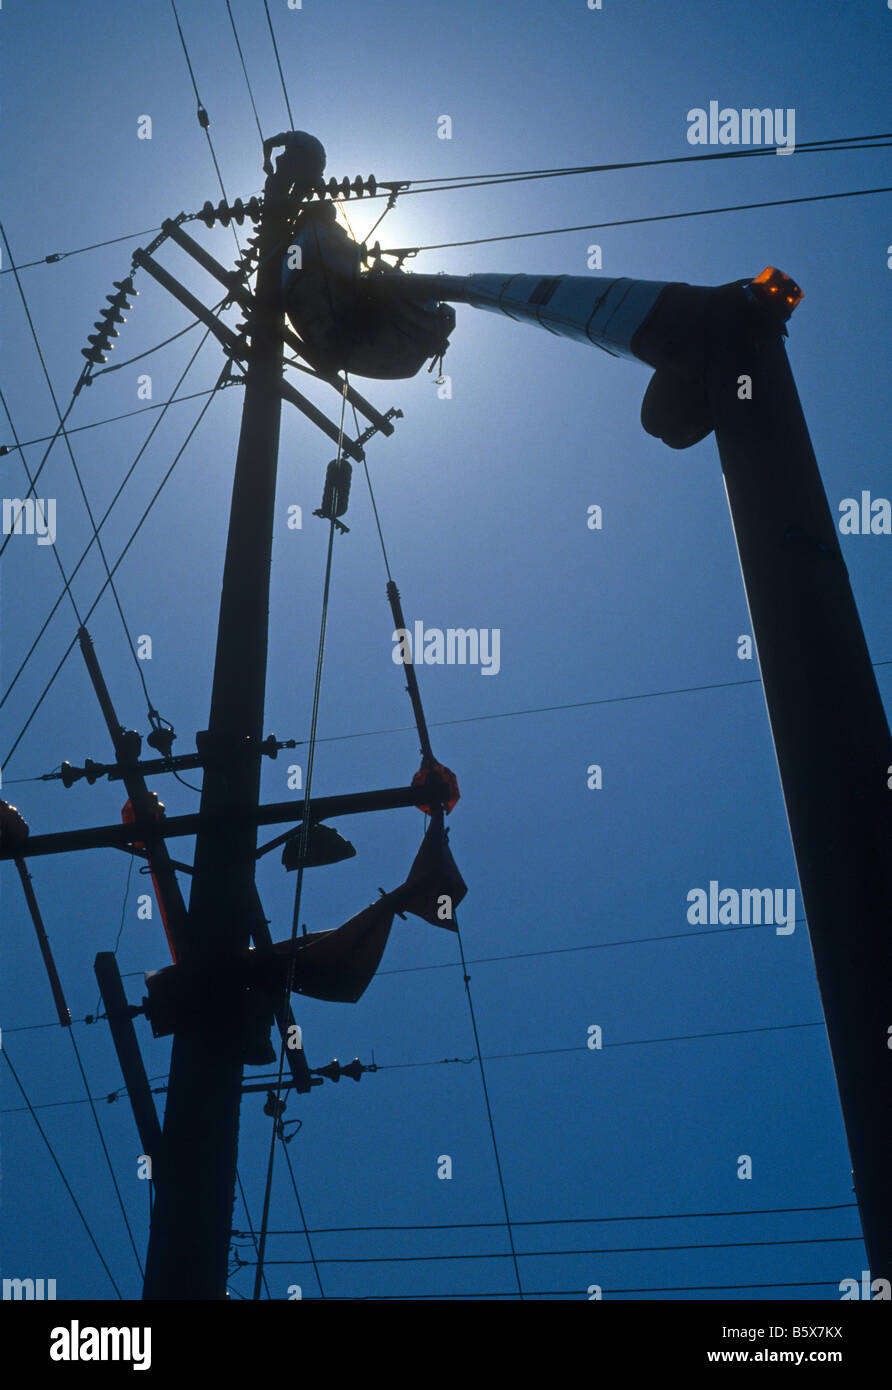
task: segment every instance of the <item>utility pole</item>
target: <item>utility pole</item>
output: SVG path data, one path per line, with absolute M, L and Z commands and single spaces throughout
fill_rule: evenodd
M 225 827 L 198 833 L 183 962 L 193 979 L 196 1013 L 175 1028 L 162 1142 L 164 1184 L 157 1194 L 147 1255 L 144 1299 L 224 1299 L 235 1187 L 241 1087 L 248 1020 L 243 1006 L 247 996 L 237 985 L 238 957 L 248 950 L 254 911 L 254 879 L 257 830 L 250 814 L 258 809 L 267 654 L 269 585 L 281 403 L 282 345 L 281 262 L 291 203 L 321 179 L 325 151 L 307 135 L 290 143 L 266 181 L 258 244 L 259 266 L 247 331 L 251 340 L 224 573 L 209 726 L 201 746 L 206 762 L 200 814 L 226 818 Z

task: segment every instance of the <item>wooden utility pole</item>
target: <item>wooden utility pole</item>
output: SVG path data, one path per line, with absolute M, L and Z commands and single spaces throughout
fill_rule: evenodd
M 195 1011 L 175 1028 L 162 1142 L 164 1184 L 157 1194 L 148 1249 L 144 1293 L 146 1299 L 221 1299 L 225 1297 L 235 1184 L 241 1088 L 246 1039 L 251 1025 L 244 1006 L 248 997 L 237 984 L 239 956 L 249 948 L 255 901 L 256 812 L 259 798 L 268 635 L 269 584 L 280 420 L 284 316 L 281 304 L 281 266 L 292 203 L 321 178 L 325 152 L 308 136 L 304 147 L 293 141 L 267 179 L 258 241 L 259 267 L 247 331 L 251 341 L 226 553 L 209 726 L 201 746 L 206 763 L 200 814 L 224 818 L 224 826 L 199 832 L 182 964 L 192 977 Z

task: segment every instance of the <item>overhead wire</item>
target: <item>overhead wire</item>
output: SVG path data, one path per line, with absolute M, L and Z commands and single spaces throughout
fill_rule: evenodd
M 85 246 L 50 254 L 35 260 L 19 263 L 17 267 L 19 271 L 46 264 L 59 262 L 65 259 L 97 249 L 157 234 L 162 228 L 152 227 L 135 233 L 118 236 Z M 0 276 L 12 273 L 11 267 L 0 268 Z
M 824 1020 L 810 1022 L 760 1026 L 744 1029 L 724 1030 L 650 1038 L 603 1042 L 603 1048 L 614 1047 L 647 1046 L 665 1043 L 697 1041 L 812 1028 L 825 1028 Z M 590 1054 L 586 1042 L 569 1046 L 482 1055 L 484 1061 L 505 1060 L 517 1060 L 529 1057 L 563 1055 L 571 1053 Z M 375 1063 L 376 1072 L 395 1070 L 418 1069 L 451 1064 L 471 1065 L 479 1059 L 476 1054 L 465 1058 L 446 1058 L 397 1063 Z M 86 1100 L 73 1099 L 39 1104 L 34 1109 L 55 1108 L 86 1103 Z M 255 1079 L 273 1089 L 276 1081 L 275 1076 L 261 1077 Z M 0 1110 L 0 1114 L 22 1113 L 23 1107 L 10 1107 Z M 154 1088 L 155 1094 L 163 1094 L 167 1088 L 163 1085 Z M 34 1025 L 34 1027 L 59 1026 L 57 1021 L 54 1025 Z M 106 1096 L 94 1096 L 94 1100 L 109 1098 Z
M 734 158 L 743 159 L 777 154 L 774 147 L 749 147 L 739 149 L 650 160 L 626 161 L 595 165 L 566 167 L 549 170 L 519 171 L 498 175 L 478 175 L 454 176 L 460 182 L 441 186 L 424 186 L 442 184 L 442 177 L 391 181 L 399 186 L 399 197 L 410 191 L 421 192 L 454 191 L 458 189 L 490 186 L 523 178 L 536 179 L 548 176 L 557 177 L 588 173 L 650 168 L 665 164 L 706 162 Z M 884 133 L 870 136 L 843 137 L 797 145 L 792 157 L 805 153 L 857 152 L 864 149 L 885 148 L 884 144 L 870 144 L 865 142 L 892 139 Z M 18 270 L 28 269 L 122 242 L 156 234 L 162 228 L 154 227 L 18 264 Z M 391 195 L 383 189 L 373 197 L 383 198 Z M 0 275 L 11 273 L 9 268 L 0 269 Z M 364 201 L 372 200 L 367 194 Z
M 612 1296 L 631 1294 L 723 1292 L 740 1292 L 752 1290 L 831 1287 L 839 1289 L 839 1282 L 835 1280 L 789 1281 L 746 1284 L 610 1288 L 604 1290 Z M 381 1295 L 357 1294 L 338 1296 L 329 1295 L 330 1301 L 408 1301 L 509 1299 L 513 1297 L 509 1292 L 483 1292 L 439 1293 L 431 1294 L 405 1293 Z M 527 1291 L 526 1298 L 575 1297 L 582 1299 L 590 1297 L 585 1290 L 569 1289 Z
M 284 1136 L 283 1129 L 280 1120 L 278 1134 L 288 1169 L 294 1195 L 302 1223 L 302 1234 L 305 1238 L 312 1265 L 319 1289 L 320 1298 L 324 1300 L 326 1296 L 318 1264 L 299 1193 L 288 1146 Z
M 213 393 L 214 387 L 201 391 L 139 407 L 111 417 L 107 417 L 78 426 L 70 426 L 67 433 L 72 434 L 86 431 L 122 421 L 144 413 L 160 410 L 170 404 L 177 404 L 200 398 Z M 11 453 L 18 449 L 23 449 L 54 439 L 58 435 L 37 437 L 33 439 L 16 443 L 12 446 L 6 445 L 0 446 L 0 456 Z
M 170 397 L 161 406 L 161 413 L 153 425 L 99 522 L 98 531 L 102 529 L 154 435 L 161 424 L 169 406 L 177 402 L 176 393 L 211 334 L 208 328 L 180 376 Z M 57 599 L 11 681 L 0 699 L 0 709 L 9 696 L 40 641 L 64 596 L 64 591 Z M 72 581 L 92 548 L 95 535 L 89 541 L 71 575 Z M 192 397 L 177 398 L 181 400 L 192 399 L 204 396 L 210 400 L 219 388 L 219 384 L 207 392 L 194 393 Z
M 289 122 L 289 129 L 294 130 L 294 119 L 292 113 L 275 34 L 268 5 L 268 0 L 263 0 L 266 17 L 284 98 Z
M 210 119 L 200 97 L 190 56 L 177 11 L 175 0 L 170 0 L 172 10 L 188 69 L 197 105 L 197 120 L 205 135 L 224 203 L 229 201 L 213 142 L 209 129 Z M 241 255 L 241 247 L 234 221 L 231 227 L 239 255 Z
M 35 1112 L 37 1107 L 33 1106 L 28 1096 L 8 1053 L 8 1049 L 4 1047 L 0 1050 L 10 1070 L 29 1111 L 85 1229 L 89 1239 L 118 1298 L 122 1299 L 123 1295 L 98 1244 L 93 1232 L 56 1155 L 55 1151 Z
M 729 1210 L 713 1212 L 692 1212 L 586 1217 L 563 1217 L 516 1220 L 511 1224 L 518 1228 L 559 1225 L 572 1225 L 715 1218 L 720 1217 L 815 1213 L 822 1211 L 857 1210 L 857 1202 L 846 1202 L 803 1206 Z M 445 1231 L 455 1230 L 502 1229 L 504 1222 L 473 1222 L 359 1225 L 340 1227 L 312 1228 L 311 1235 L 370 1233 Z M 300 1228 L 270 1229 L 269 1235 L 299 1235 L 304 1233 Z
M 425 251 L 470 246 L 617 227 L 624 227 L 725 213 L 820 202 L 837 199 L 859 197 L 892 192 L 892 185 L 873 188 L 731 205 L 715 208 L 703 208 L 689 211 L 620 219 L 592 224 L 585 224 L 453 241 L 402 248 L 389 248 L 381 254 L 404 257 Z
M 144 1277 L 143 1265 L 135 1241 L 126 1209 L 93 1098 L 90 1093 L 89 1083 L 73 1029 L 67 1028 L 68 1033 L 82 1080 L 101 1146 L 112 1182 L 117 1202 L 123 1218 L 130 1244 L 138 1266 L 140 1277 Z
M 253 91 L 246 65 L 234 18 L 231 9 L 230 0 L 226 0 L 226 7 L 246 84 L 262 148 L 264 139 Z
M 505 171 L 498 173 L 483 174 L 451 175 L 449 186 L 491 186 L 498 183 L 546 179 L 592 173 L 656 167 L 663 165 L 683 164 L 765 156 L 777 157 L 777 147 L 773 145 L 740 147 L 735 149 L 634 161 L 626 161 L 570 166 L 553 166 L 545 169 Z M 892 140 L 892 131 L 860 136 L 831 137 L 819 140 L 798 143 L 790 154 L 842 152 L 851 152 L 866 148 L 885 148 Z M 444 175 L 405 181 L 408 186 L 437 185 L 437 191 L 444 182 Z
M 124 559 L 156 501 L 190 442 L 216 394 L 216 389 L 202 407 L 186 438 L 143 512 L 123 549 L 111 570 L 112 576 Z M 76 634 L 66 649 L 38 698 L 14 742 L 0 765 L 4 767 L 8 764 L 47 695 L 78 639 Z M 106 578 L 84 619 L 86 624 L 98 605 L 109 582 Z
M 719 1249 L 753 1248 L 846 1243 L 863 1243 L 863 1235 L 859 1235 L 724 1242 L 703 1242 L 666 1245 L 518 1251 L 516 1258 L 537 1258 L 592 1255 L 657 1253 Z M 336 1256 L 319 1257 L 320 1264 L 350 1265 L 424 1263 L 439 1263 L 445 1261 L 507 1260 L 513 1257 L 505 1252 L 451 1252 L 435 1254 L 388 1255 L 346 1257 Z M 303 1265 L 311 1262 L 296 1258 L 280 1259 L 266 1259 L 268 1265 Z
M 709 690 L 761 684 L 760 678 L 747 678 L 736 681 L 711 683 L 615 697 L 607 697 L 590 701 L 579 701 L 558 705 L 492 713 L 455 719 L 429 722 L 429 728 L 435 728 L 583 708 L 604 704 L 620 703 Z M 386 729 L 362 731 L 346 734 L 317 737 L 316 743 L 337 742 L 362 738 L 416 732 L 415 724 Z M 7 785 L 49 780 L 54 774 L 43 773 L 37 776 L 7 779 Z M 405 970 L 448 968 L 456 963 L 448 962 L 441 966 L 406 967 Z M 872 662 L 874 669 L 892 665 L 891 659 Z M 509 959 L 511 956 L 480 959 Z M 304 741 L 298 740 L 294 746 L 303 746 Z M 214 394 L 212 392 L 195 393 L 199 395 Z M 695 935 L 709 934 L 704 930 Z M 578 948 L 556 948 L 560 950 Z
M 237 1165 L 236 1167 L 236 1180 L 239 1192 L 248 1222 L 249 1233 L 256 1253 L 258 1249 L 257 1239 L 249 1209 L 245 1192 Z M 268 1300 L 271 1296 L 265 1274 L 263 1278 L 264 1287 L 266 1290 Z
M 0 399 L 15 442 L 15 446 L 21 455 L 21 459 L 29 484 L 29 495 L 35 492 L 34 503 L 35 510 L 41 506 L 36 496 L 35 488 L 36 483 L 26 459 L 5 396 L 0 388 Z M 78 606 L 71 587 L 71 583 L 60 557 L 57 547 L 54 542 L 51 546 L 63 583 L 63 594 L 67 594 L 71 602 L 79 626 L 80 616 Z M 26 504 L 23 500 L 17 515 L 13 520 L 13 528 L 9 535 L 14 534 L 15 528 L 20 522 Z M 43 522 L 48 519 L 43 514 Z
M 75 387 L 75 392 L 64 416 L 61 410 L 54 390 L 35 324 L 31 315 L 20 278 L 16 272 L 14 259 L 5 230 L 0 223 L 0 227 L 19 294 L 50 396 L 59 421 L 59 430 L 64 440 L 72 466 L 114 599 L 124 630 L 128 645 L 146 700 L 150 714 L 157 713 L 150 697 L 142 663 L 139 661 L 127 621 L 98 531 L 92 507 L 90 503 L 70 440 L 65 430 L 65 419 L 72 406 L 79 387 Z M 84 379 L 83 372 L 80 381 Z

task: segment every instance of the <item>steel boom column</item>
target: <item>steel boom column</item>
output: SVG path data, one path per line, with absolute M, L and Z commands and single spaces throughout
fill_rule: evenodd
M 757 343 L 715 318 L 707 358 L 707 388 L 747 598 L 846 1131 L 872 1277 L 892 1280 L 892 1202 L 889 1184 L 889 1156 L 892 1151 L 892 877 L 892 796 L 887 781 L 892 763 L 892 740 L 838 539 L 782 339 L 774 335 Z M 740 400 L 737 383 L 743 374 L 752 378 L 752 399 Z
M 274 253 L 284 234 L 268 178 L 264 214 L 260 227 L 260 260 L 250 332 L 252 347 L 246 382 L 226 553 L 201 805 L 202 814 L 232 816 L 225 828 L 198 832 L 184 962 L 200 962 L 212 972 L 248 949 L 253 918 L 256 825 L 243 817 L 258 805 L 268 637 L 269 582 L 281 406 L 283 315 L 280 306 L 280 256 Z M 161 1149 L 166 1182 L 158 1192 L 148 1247 L 144 1299 L 221 1299 L 225 1297 L 234 1198 L 245 1027 L 229 996 L 223 996 L 214 1025 L 175 1031 Z

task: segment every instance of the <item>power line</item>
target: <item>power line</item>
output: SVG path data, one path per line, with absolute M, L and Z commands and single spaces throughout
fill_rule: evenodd
M 383 254 L 403 257 L 425 251 L 477 245 L 586 231 L 651 223 L 725 213 L 818 202 L 843 198 L 850 198 L 892 192 L 892 186 L 750 203 L 617 220 L 595 224 L 586 224 L 472 239 L 404 248 L 388 248 Z
M 249 1231 L 256 1253 L 258 1250 L 258 1244 L 243 1185 L 239 1174 L 238 1167 L 236 1167 L 236 1179 L 242 1202 L 248 1222 Z M 271 1297 L 268 1284 L 264 1274 L 263 1279 L 264 1286 L 267 1294 L 267 1298 Z
M 186 449 L 212 401 L 216 389 L 203 406 L 187 437 L 142 514 L 125 546 L 111 570 L 111 575 L 116 571 L 136 537 L 159 495 Z M 0 766 L 6 766 L 9 762 L 67 659 L 77 642 L 77 635 L 71 641 L 42 691 L 9 751 Z M 85 617 L 84 622 L 88 621 L 101 599 L 109 582 L 108 578 L 102 585 L 94 602 Z
M 432 179 L 416 179 L 387 181 L 399 184 L 401 197 L 411 192 L 434 192 L 486 186 L 525 178 L 534 179 L 543 177 L 655 167 L 661 165 L 703 162 L 733 158 L 749 158 L 776 154 L 774 147 L 752 148 L 650 160 L 615 162 L 606 164 L 560 168 L 552 170 L 521 171 L 499 175 L 477 175 L 455 176 L 460 182 L 441 186 L 442 176 Z M 123 242 L 157 234 L 162 229 L 156 226 L 136 233 L 122 235 L 85 246 L 49 255 L 19 264 L 18 269 L 23 270 L 50 263 Z M 872 145 L 863 142 L 890 138 L 885 135 L 854 137 L 841 137 L 833 141 L 810 142 L 796 147 L 794 155 L 805 153 L 855 152 L 860 149 L 885 148 L 885 145 Z M 0 275 L 11 273 L 9 268 L 0 270 Z M 373 196 L 382 198 L 390 195 L 382 192 Z M 630 225 L 624 222 L 603 225 Z M 371 201 L 367 195 L 363 201 Z
M 122 421 L 146 412 L 162 409 L 169 405 L 182 403 L 212 394 L 216 388 L 209 389 L 180 397 L 171 397 L 167 400 L 136 408 L 112 417 L 108 417 L 79 426 L 70 426 L 67 433 L 72 434 L 97 428 L 108 424 Z M 52 436 L 44 436 L 21 442 L 17 441 L 13 446 L 6 445 L 0 446 L 0 456 L 58 438 L 58 432 Z
M 93 372 L 92 380 L 131 365 L 160 350 L 189 333 L 203 321 L 196 319 L 188 325 L 152 347 L 128 359 L 113 364 Z M 226 301 L 222 299 L 212 311 L 216 313 Z
M 53 253 L 28 262 L 21 263 L 16 267 L 19 271 L 44 264 L 55 263 L 80 254 L 126 241 L 134 240 L 157 234 L 162 228 L 152 227 L 139 232 L 115 237 L 85 246 L 66 251 Z M 0 275 L 12 274 L 12 268 L 8 267 L 0 270 Z
M 518 959 L 535 958 L 544 956 L 641 944 L 645 944 L 736 932 L 753 932 L 753 925 L 737 925 L 727 927 L 701 928 L 695 931 L 672 933 L 642 938 L 631 938 L 612 941 L 589 943 L 567 947 L 508 953 L 503 955 L 471 959 L 467 964 L 494 963 Z M 450 961 L 413 967 L 404 967 L 377 971 L 377 975 L 397 974 L 456 968 L 457 963 Z M 805 918 L 795 918 L 795 922 L 802 925 Z
M 642 1221 L 718 1218 L 733 1216 L 750 1216 L 812 1213 L 822 1211 L 857 1210 L 857 1202 L 847 1202 L 807 1206 L 704 1212 L 663 1213 L 627 1216 L 554 1218 L 530 1220 L 515 1220 L 512 1224 L 519 1228 L 557 1225 L 615 1223 Z M 398 1224 L 315 1228 L 309 1233 L 315 1235 L 357 1233 L 404 1232 L 486 1229 L 503 1229 L 504 1222 L 493 1222 L 426 1223 L 411 1225 Z M 269 1235 L 295 1235 L 304 1234 L 300 1229 L 270 1229 Z M 239 1236 L 245 1233 L 233 1232 Z
M 260 140 L 262 147 L 264 138 L 253 92 L 230 4 L 230 0 L 226 0 L 226 6 L 247 88 Z
M 78 606 L 71 589 L 70 580 L 66 574 L 64 566 L 59 555 L 57 547 L 53 544 L 52 549 L 63 583 L 63 593 L 67 593 L 73 607 L 76 619 L 80 622 Z M 5 396 L 0 388 L 0 399 L 15 441 L 16 448 L 21 452 L 22 448 Z M 35 493 L 35 479 L 32 475 L 23 451 L 21 459 L 29 484 L 29 493 Z M 15 527 L 19 522 L 25 505 L 23 501 L 13 524 L 13 529 L 10 534 L 14 533 Z M 35 502 L 35 508 L 39 505 Z
M 2 1052 L 21 1094 L 67 1191 L 84 1226 L 88 1236 L 119 1299 L 123 1298 L 121 1292 L 95 1238 L 84 1213 L 77 1200 L 52 1146 L 36 1115 L 35 1110 L 11 1061 L 7 1049 L 3 1047 Z
M 602 1048 L 640 1046 L 671 1042 L 699 1040 L 810 1028 L 824 1028 L 825 1024 L 821 1021 L 781 1025 L 768 1025 L 747 1029 L 725 1030 L 643 1039 L 626 1040 L 602 1043 Z M 525 1057 L 587 1052 L 587 1043 L 572 1046 L 511 1052 L 500 1054 L 487 1054 L 483 1060 L 511 1060 Z M 376 1064 L 376 1071 L 420 1068 L 455 1063 L 469 1065 L 475 1061 L 476 1057 L 464 1058 L 452 1058 L 414 1062 L 383 1064 Z
M 768 1025 L 746 1029 L 727 1030 L 652 1038 L 603 1043 L 603 1048 L 651 1045 L 670 1042 L 707 1040 L 715 1038 L 742 1036 L 761 1033 L 825 1027 L 822 1021 L 781 1025 Z M 589 1052 L 586 1044 L 578 1044 L 573 1046 L 483 1055 L 484 1061 L 521 1059 L 525 1057 Z M 376 1071 L 414 1069 L 451 1064 L 471 1065 L 479 1059 L 476 1055 L 466 1058 L 448 1058 L 402 1063 L 376 1063 Z M 38 1104 L 34 1109 L 53 1108 L 87 1103 L 79 1099 Z M 10 1107 L 0 1110 L 0 1114 L 22 1113 L 22 1107 Z M 271 1087 L 275 1084 L 275 1077 L 255 1077 L 256 1082 L 269 1082 Z M 167 1088 L 163 1085 L 155 1088 L 155 1093 L 163 1093 Z M 108 1099 L 96 1096 L 92 1099 Z
M 72 406 L 84 377 L 82 374 L 65 414 L 60 409 L 34 322 L 18 275 L 6 232 L 0 223 L 0 228 L 9 258 L 15 281 L 51 399 L 59 421 L 59 430 L 65 442 L 71 463 L 107 576 L 142 688 L 151 714 L 154 708 L 150 697 L 141 663 L 138 658 L 130 631 L 97 528 L 95 519 L 72 447 L 64 427 L 65 419 Z M 75 603 L 75 611 L 78 616 L 79 628 L 83 626 Z M 31 489 L 36 485 L 32 480 Z
M 178 390 L 211 334 L 208 328 L 180 376 L 169 399 L 161 406 L 161 413 L 151 428 L 100 521 L 98 529 L 102 529 L 155 433 L 162 423 L 168 407 L 173 403 Z M 0 700 L 0 708 L 2 708 L 47 629 L 64 594 L 58 596 L 52 608 Z M 94 536 L 89 541 L 71 575 L 73 580 L 93 545 Z M 216 386 L 210 392 L 194 393 L 211 398 L 220 386 Z M 52 446 L 52 441 L 44 457 L 44 463 Z
M 845 1243 L 864 1243 L 861 1235 L 842 1237 L 825 1237 L 733 1242 L 714 1242 L 650 1246 L 612 1247 L 533 1251 L 518 1251 L 515 1258 L 539 1258 L 565 1256 L 583 1256 L 622 1253 L 653 1253 L 736 1248 L 762 1248 L 816 1244 Z M 319 1264 L 364 1264 L 429 1263 L 448 1261 L 511 1260 L 512 1254 L 501 1252 L 466 1253 L 455 1253 L 390 1256 L 353 1257 L 320 1257 Z M 303 1265 L 311 1262 L 297 1258 L 266 1260 L 269 1265 Z
M 538 707 L 438 721 L 429 721 L 428 728 L 435 728 L 580 708 L 585 708 L 603 704 L 619 703 L 666 696 L 761 683 L 757 677 L 740 680 L 675 688 L 616 697 L 607 697 L 590 701 L 578 701 L 546 707 Z M 332 742 L 417 731 L 415 725 L 410 725 L 331 736 L 317 737 L 317 743 Z M 33 777 L 7 779 L 7 785 L 46 780 L 48 773 Z M 405 970 L 451 968 L 454 963 L 448 962 L 442 965 L 403 968 Z M 874 669 L 892 665 L 892 659 L 872 662 Z M 214 388 L 209 392 L 195 393 L 195 397 L 180 398 L 186 400 L 213 393 L 218 388 Z M 485 960 L 510 959 L 515 956 L 479 958 Z M 559 950 L 589 949 L 588 947 L 555 948 Z M 399 971 L 379 971 L 378 974 L 403 973 Z M 707 935 L 710 931 L 703 929 L 694 935 Z M 547 954 L 551 952 L 515 953 L 517 954 Z M 641 940 L 661 940 L 670 938 L 660 937 Z M 302 746 L 302 741 L 297 741 L 296 746 Z
M 95 1123 L 101 1146 L 112 1181 L 117 1200 L 141 1277 L 145 1274 L 136 1244 L 102 1129 L 93 1099 L 90 1094 L 90 1089 L 78 1046 L 73 1031 L 67 1029 L 86 1093 L 86 1097 Z
M 279 54 L 278 47 L 272 23 L 267 0 L 263 0 L 267 21 L 272 42 L 289 121 L 289 129 L 293 130 L 295 126 Z
M 512 1261 L 520 1300 L 524 1298 L 523 1288 L 517 1259 L 518 1255 L 515 1246 L 504 1180 L 486 1079 L 470 985 L 470 977 L 467 972 L 461 935 L 457 920 L 453 914 L 453 924 L 455 928 L 464 982 L 487 1116 L 505 1219 L 505 1226 L 508 1236 Z
M 318 1285 L 321 1299 L 326 1297 L 316 1257 L 298 1189 L 289 1152 L 280 1120 L 278 1128 L 278 1134 L 285 1157 L 297 1206 L 303 1226 L 301 1232 L 306 1240 L 311 1262 Z
M 669 1292 L 710 1292 L 800 1288 L 839 1287 L 838 1280 L 786 1281 L 771 1283 L 687 1286 L 671 1286 L 640 1288 L 607 1288 L 601 1290 L 611 1295 L 664 1293 Z M 479 1300 L 491 1298 L 510 1300 L 514 1295 L 504 1292 L 489 1292 L 482 1293 L 460 1293 L 364 1295 L 356 1294 L 328 1297 L 332 1301 L 422 1301 L 445 1300 Z M 588 1292 L 578 1289 L 526 1291 L 525 1298 L 542 1297 L 586 1298 Z
M 197 120 L 205 135 L 224 203 L 228 203 L 228 198 L 209 128 L 210 119 L 200 97 L 188 49 L 180 22 L 176 7 L 175 0 L 170 0 L 172 10 L 188 69 L 197 105 Z M 240 255 L 241 247 L 234 222 L 231 229 Z
M 553 166 L 545 169 L 512 171 L 489 174 L 452 175 L 450 186 L 484 186 L 505 182 L 541 179 L 610 171 L 657 167 L 662 165 L 679 164 L 764 156 L 776 157 L 776 146 L 770 145 L 762 147 L 747 147 L 715 152 L 642 160 L 571 166 Z M 872 144 L 867 142 L 892 141 L 892 131 L 862 136 L 836 137 L 797 144 L 793 153 L 851 152 L 863 148 L 885 148 L 886 144 Z M 430 178 L 405 181 L 412 186 L 443 185 L 443 175 Z

